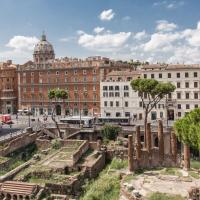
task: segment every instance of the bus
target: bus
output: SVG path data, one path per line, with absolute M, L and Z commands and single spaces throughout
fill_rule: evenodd
M 107 123 L 120 125 L 124 125 L 125 126 L 130 125 L 130 117 L 98 117 L 96 120 L 96 124 L 99 125 L 103 125 Z
M 94 117 L 84 116 L 73 116 L 69 117 L 61 118 L 60 121 L 62 123 L 66 123 L 71 124 L 78 125 L 82 124 L 84 126 L 82 127 L 89 128 L 93 127 L 94 122 L 95 124 L 95 119 Z

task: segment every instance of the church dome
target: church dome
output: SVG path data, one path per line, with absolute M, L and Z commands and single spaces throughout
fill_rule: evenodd
M 38 63 L 39 62 L 45 62 L 51 59 L 54 59 L 55 57 L 54 51 L 53 47 L 51 43 L 47 41 L 45 33 L 44 35 L 43 33 L 41 39 L 35 46 L 33 56 L 34 57 L 34 61 Z

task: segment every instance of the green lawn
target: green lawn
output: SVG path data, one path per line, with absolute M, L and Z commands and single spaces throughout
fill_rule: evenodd
M 192 160 L 191 161 L 191 168 L 198 169 L 200 169 L 200 161 Z
M 163 193 L 155 192 L 156 193 L 152 193 L 148 198 L 148 200 L 184 200 L 184 198 L 179 195 L 171 195 Z

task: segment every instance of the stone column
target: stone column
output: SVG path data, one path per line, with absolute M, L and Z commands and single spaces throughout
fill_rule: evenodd
M 176 162 L 177 160 L 177 140 L 174 130 L 172 130 L 171 133 L 171 153 L 174 161 Z
M 190 148 L 188 144 L 184 144 L 184 168 L 185 170 L 189 170 L 190 168 Z
M 136 126 L 136 158 L 139 160 L 141 157 L 141 146 L 142 148 L 141 144 L 140 131 L 140 126 Z
M 129 171 L 132 172 L 134 171 L 133 162 L 133 137 L 134 136 L 130 135 L 128 137 L 128 163 Z
M 148 152 L 151 153 L 151 147 L 152 149 L 151 140 L 151 124 L 149 123 L 147 123 L 146 137 L 146 141 L 147 145 L 146 147 Z
M 163 128 L 163 124 L 162 120 L 159 120 L 158 123 L 158 144 L 159 152 L 159 156 L 161 163 L 164 159 L 164 143 Z

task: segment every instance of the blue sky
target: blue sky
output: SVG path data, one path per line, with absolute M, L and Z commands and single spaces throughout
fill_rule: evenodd
M 92 0 L 0 0 L 0 62 L 10 58 L 16 63 L 22 63 L 32 58 L 33 47 L 40 37 L 43 30 L 45 30 L 48 40 L 53 44 L 57 58 L 64 56 L 82 58 L 94 55 L 100 55 L 116 59 L 128 60 L 131 59 L 147 60 L 151 62 L 186 63 L 200 63 L 200 1 L 198 0 Z

